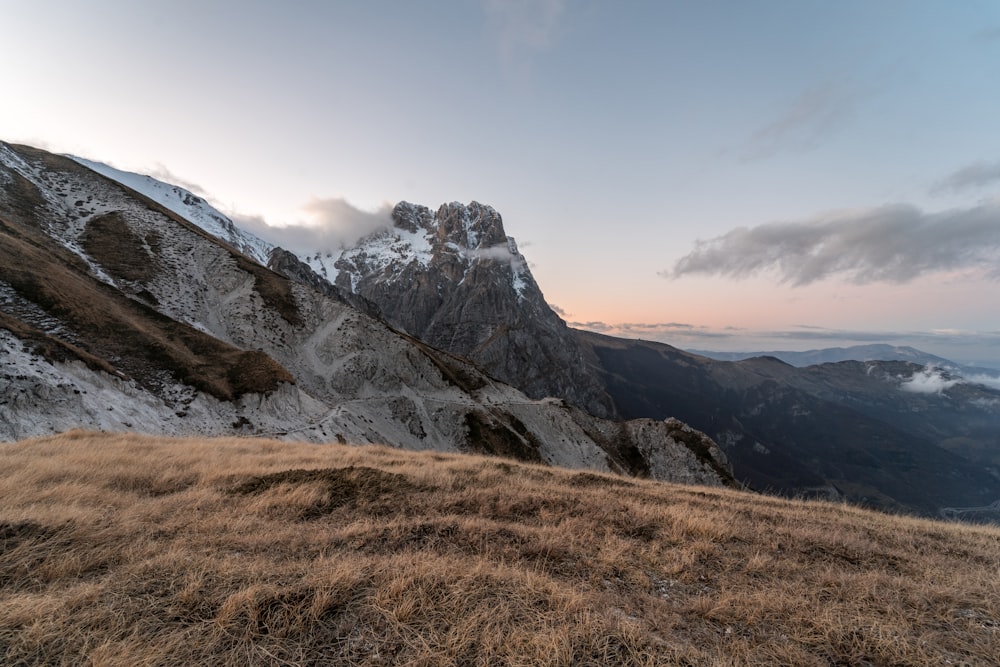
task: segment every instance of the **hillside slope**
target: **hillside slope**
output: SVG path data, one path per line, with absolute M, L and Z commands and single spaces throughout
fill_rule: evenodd
M 157 202 L 66 158 L 28 147 L 0 144 L 0 401 L 0 441 L 83 427 L 165 434 L 273 435 L 313 441 L 378 442 L 406 448 L 493 453 L 557 465 L 619 471 L 698 483 L 732 483 L 722 451 L 672 422 L 643 420 L 627 426 L 602 422 L 557 400 L 534 400 L 481 372 L 469 362 L 433 348 L 356 309 L 334 290 L 279 275 Z
M 687 487 L 468 456 L 244 439 L 175 440 L 79 433 L 0 446 L 0 661 L 5 664 L 426 665 L 898 665 L 995 664 L 1000 628 L 1000 529 L 892 517 L 845 506 L 771 498 L 721 489 Z

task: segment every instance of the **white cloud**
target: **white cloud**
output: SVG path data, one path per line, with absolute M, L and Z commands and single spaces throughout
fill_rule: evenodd
M 588 322 L 567 322 L 570 327 L 603 333 L 632 339 L 639 338 L 679 344 L 681 340 L 719 339 L 732 338 L 736 329 L 729 327 L 724 330 L 716 330 L 706 327 L 674 322 L 662 323 L 607 323 L 598 321 Z
M 926 394 L 939 394 L 951 387 L 963 381 L 960 377 L 956 378 L 947 373 L 943 369 L 933 366 L 927 366 L 921 371 L 914 373 L 912 377 L 902 382 L 900 387 L 903 391 Z
M 991 389 L 1000 391 L 1000 376 L 992 376 L 979 374 L 977 375 L 968 375 L 963 378 L 968 384 L 976 384 L 985 386 Z
M 235 214 L 232 218 L 237 225 L 270 242 L 297 253 L 331 252 L 355 246 L 360 239 L 382 229 L 392 228 L 392 205 L 386 203 L 376 211 L 367 211 L 357 208 L 342 198 L 315 198 L 301 208 L 312 218 L 312 224 L 298 224 L 279 227 L 268 225 L 262 217 Z
M 958 384 L 967 384 L 980 385 L 990 389 L 1000 390 L 1000 376 L 996 376 L 981 374 L 961 376 L 953 370 L 947 370 L 929 364 L 921 371 L 916 373 L 900 385 L 902 390 L 917 393 L 940 393 Z M 979 399 L 982 405 L 987 399 Z M 997 403 L 996 399 L 992 403 Z
M 780 281 L 798 287 L 838 275 L 857 284 L 880 282 L 905 283 L 924 274 L 943 271 L 975 269 L 985 270 L 992 278 L 1000 277 L 1000 205 L 993 203 L 970 208 L 928 214 L 910 205 L 894 205 L 830 214 L 803 221 L 766 223 L 752 228 L 741 227 L 713 239 L 698 241 L 692 251 L 677 261 L 672 270 L 661 272 L 664 277 L 675 278 L 690 274 L 704 274 L 743 278 L 767 271 L 775 271 Z
M 589 321 L 587 322 L 569 322 L 567 323 L 570 327 L 598 333 L 603 333 L 608 334 L 613 333 L 615 326 L 607 323 L 599 321 Z
M 462 254 L 469 258 L 485 260 L 502 261 L 514 261 L 518 258 L 511 252 L 506 244 L 499 244 L 485 248 L 474 248 L 462 249 Z

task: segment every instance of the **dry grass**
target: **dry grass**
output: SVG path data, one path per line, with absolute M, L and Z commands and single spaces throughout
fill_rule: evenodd
M 460 665 L 972 665 L 995 664 L 1000 651 L 1000 530 L 887 516 L 843 506 L 781 500 L 734 491 L 678 486 L 473 457 L 253 440 L 173 440 L 79 432 L 0 447 L 0 660 L 3 664 Z

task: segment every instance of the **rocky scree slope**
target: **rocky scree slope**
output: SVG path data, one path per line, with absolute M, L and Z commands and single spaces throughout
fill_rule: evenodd
M 380 442 L 407 448 L 493 453 L 564 466 L 616 471 L 710 484 L 732 483 L 723 455 L 709 439 L 673 422 L 640 420 L 632 424 L 616 424 L 595 418 L 556 399 L 535 400 L 486 375 L 466 361 L 395 330 L 323 290 L 280 276 L 166 207 L 71 160 L 28 147 L 0 144 L 0 440 L 11 440 L 79 427 L 164 434 L 263 434 L 314 441 Z

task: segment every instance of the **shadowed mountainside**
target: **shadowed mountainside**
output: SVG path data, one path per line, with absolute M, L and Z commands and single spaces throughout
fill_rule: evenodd
M 883 509 L 934 514 L 957 498 L 962 506 L 986 505 L 1000 497 L 1000 480 L 991 470 L 938 445 L 944 440 L 964 435 L 986 442 L 997 437 L 996 393 L 984 387 L 962 385 L 949 394 L 903 392 L 899 385 L 923 367 L 905 362 L 845 362 L 797 369 L 770 357 L 736 362 L 713 361 L 663 344 L 619 339 L 581 331 L 578 337 L 593 349 L 600 360 L 599 370 L 624 417 L 676 415 L 712 436 L 732 460 L 737 477 L 757 489 L 840 498 Z

